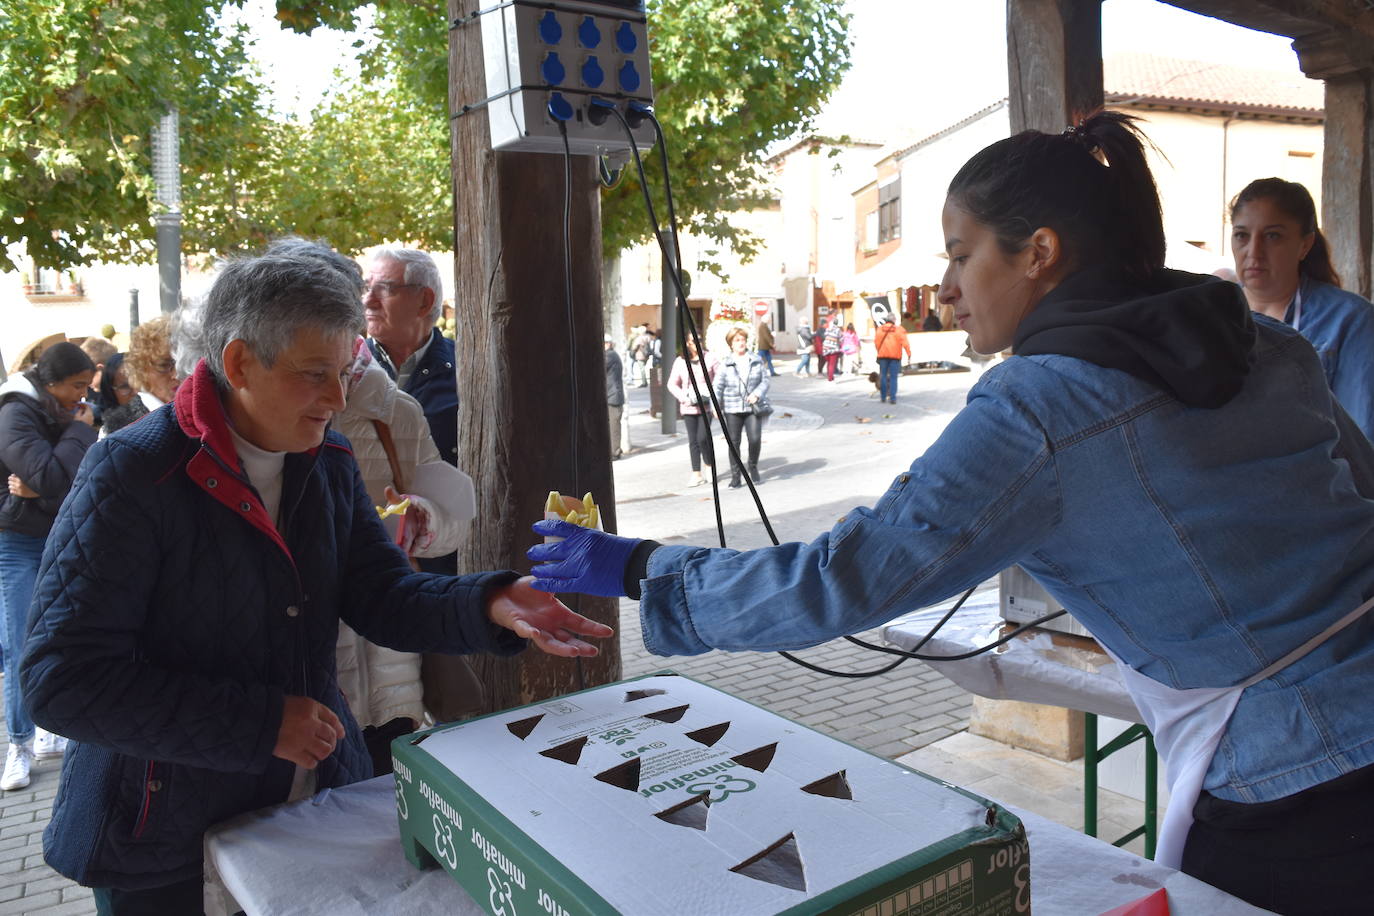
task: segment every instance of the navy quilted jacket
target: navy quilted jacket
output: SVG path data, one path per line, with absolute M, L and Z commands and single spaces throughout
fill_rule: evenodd
M 459 402 L 456 384 L 454 342 L 442 336 L 437 327 L 432 329 L 430 345 L 410 376 L 404 390 L 421 404 L 430 428 L 430 432 L 443 460 L 457 466 L 457 417 Z M 368 344 L 377 360 L 392 379 L 396 380 L 396 368 L 376 340 L 369 338 Z
M 332 432 L 315 452 L 286 456 L 279 534 L 241 471 L 213 381 L 203 363 L 171 404 L 90 448 L 47 542 L 34 598 L 21 682 L 36 723 L 76 740 L 66 756 L 52 819 L 44 837 L 45 860 L 58 872 L 86 885 L 135 889 L 164 885 L 200 874 L 203 831 L 220 820 L 286 799 L 295 766 L 272 756 L 286 695 L 307 695 L 329 706 L 345 724 L 347 736 L 317 769 L 319 788 L 340 786 L 371 775 L 360 733 L 338 689 L 334 664 L 339 618 L 376 643 L 401 650 L 514 653 L 525 641 L 489 623 L 484 613 L 485 591 L 516 579 L 514 572 L 442 577 L 413 572 L 378 520 L 344 440 Z

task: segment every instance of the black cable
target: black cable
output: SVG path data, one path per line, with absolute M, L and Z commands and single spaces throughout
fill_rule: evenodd
M 976 657 L 1004 644 L 1029 628 L 1040 625 L 1067 612 L 1061 610 L 1017 627 L 996 641 L 969 652 L 946 656 L 921 655 L 918 650 L 928 643 L 974 592 L 976 588 L 970 588 L 954 604 L 935 626 L 928 631 L 911 651 L 879 646 L 851 636 L 843 637 L 849 642 L 867 649 L 899 656 L 893 663 L 869 672 L 843 672 L 814 665 L 781 650 L 778 654 L 797 665 L 825 675 L 848 678 L 863 678 L 877 676 L 893 670 L 909 658 L 925 661 L 953 661 Z M 640 181 L 641 189 L 657 243 L 668 266 L 683 322 L 690 332 L 697 351 L 704 378 L 709 378 L 709 371 L 700 337 L 688 307 L 675 259 L 669 257 L 648 187 L 642 160 L 630 125 L 618 108 L 608 105 L 606 109 L 615 114 L 627 136 Z M 673 204 L 666 138 L 661 125 L 650 108 L 642 112 L 653 125 L 662 162 L 667 207 L 674 251 L 680 253 L 675 210 Z M 708 387 L 712 406 L 722 425 L 727 445 L 737 466 L 744 467 L 738 448 L 725 427 L 723 411 L 712 388 Z M 749 476 L 745 473 L 744 478 L 752 495 L 761 520 L 774 547 L 780 544 Z M 722 547 L 726 546 L 719 504 L 717 480 L 713 464 L 713 475 L 718 533 Z M 688 375 L 695 397 L 701 397 L 689 360 Z
M 705 355 L 706 351 L 688 307 L 679 272 L 675 266 L 675 258 L 670 258 L 648 189 L 647 178 L 632 130 L 623 114 L 615 106 L 606 106 L 616 116 L 627 136 L 656 241 L 664 259 L 669 265 L 668 272 L 676 294 L 681 318 L 691 335 L 702 371 L 702 379 L 709 379 L 710 374 Z M 727 447 L 737 466 L 743 467 L 744 463 L 736 445 L 729 435 L 724 419 L 724 413 L 712 386 L 708 385 L 707 390 L 712 408 L 724 431 Z M 717 526 L 721 547 L 725 546 L 725 537 L 719 499 L 719 484 L 718 461 L 712 461 L 712 483 Z M 764 510 L 752 481 L 746 473 L 744 477 L 772 544 L 777 545 L 779 541 Z M 699 385 L 689 362 L 689 382 L 699 403 L 704 403 Z M 659 151 L 666 158 L 666 148 Z
M 571 248 L 572 157 L 565 123 L 559 119 L 558 125 L 564 149 L 565 179 L 563 210 L 563 241 L 565 300 L 568 328 L 572 401 L 571 470 L 572 491 L 575 497 L 580 493 L 579 481 L 578 430 L 580 423 L 580 400 L 577 382 L 577 369 Z M 575 657 L 575 669 L 579 689 L 584 689 L 586 681 L 582 657 Z M 572 610 L 580 614 L 582 597 L 579 593 L 574 598 Z
M 577 350 L 573 295 L 571 245 L 572 159 L 565 121 L 558 120 L 558 126 L 563 145 L 565 166 L 565 181 L 563 207 L 563 248 L 565 296 L 570 358 L 573 430 L 571 446 L 571 475 L 572 493 L 575 497 L 580 498 L 577 430 L 581 416 L 578 386 L 576 354 Z

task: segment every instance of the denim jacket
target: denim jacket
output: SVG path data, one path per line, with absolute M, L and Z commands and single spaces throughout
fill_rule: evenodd
M 1374 593 L 1374 450 L 1332 398 L 1312 346 L 1282 324 L 1259 318 L 1253 361 L 1240 392 L 1219 409 L 1188 407 L 1161 389 L 1125 372 L 1058 355 L 1016 356 L 985 374 L 941 437 L 896 480 L 874 506 L 855 508 L 816 540 L 746 552 L 671 545 L 653 551 L 640 589 L 644 643 L 655 654 L 696 654 L 712 649 L 792 650 L 865 629 L 948 598 L 1013 564 L 1020 564 L 1118 656 L 1148 677 L 1177 688 L 1235 685 L 1285 655 Z M 1248 803 L 1280 798 L 1374 762 L 1374 616 L 1370 614 L 1286 670 L 1245 690 L 1204 786 L 1219 797 Z
M 1320 357 L 1329 384 L 1338 401 L 1368 438 L 1374 439 L 1374 304 L 1360 296 L 1332 285 L 1308 279 L 1301 283 L 1301 316 L 1297 318 L 1294 305 L 1290 304 L 1284 322 L 1296 325 L 1301 334 L 1310 341 Z

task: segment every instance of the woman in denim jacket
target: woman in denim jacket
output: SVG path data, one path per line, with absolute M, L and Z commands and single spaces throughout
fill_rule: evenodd
M 1309 340 L 1318 353 L 1334 396 L 1368 438 L 1374 439 L 1374 302 L 1340 288 L 1340 278 L 1331 262 L 1328 244 L 1317 226 L 1315 204 L 1303 185 L 1277 178 L 1256 179 L 1238 194 L 1231 206 L 1232 246 L 1238 278 L 1252 309 L 1291 326 Z
M 657 654 L 796 649 L 866 629 L 957 594 L 1014 563 L 1025 567 L 1115 655 L 1178 787 L 1195 778 L 1191 793 L 1175 790 L 1168 817 L 1183 833 L 1165 860 L 1254 904 L 1285 913 L 1374 912 L 1368 866 L 1374 857 L 1374 619 L 1366 612 L 1374 585 L 1374 450 L 1331 395 L 1314 349 L 1289 327 L 1252 314 L 1235 284 L 1163 269 L 1165 244 L 1158 198 L 1132 118 L 1109 111 L 1057 136 L 1027 131 L 980 151 L 952 180 L 942 217 L 950 262 L 939 293 L 979 353 L 1014 347 L 1016 355 L 986 373 L 940 438 L 870 507 L 857 507 L 813 541 L 747 551 L 669 546 L 543 522 L 535 530 L 568 540 L 531 549 L 537 588 L 639 596 L 645 645 Z
M 714 389 L 723 411 L 727 437 L 735 444 L 735 450 L 730 453 L 732 474 L 729 488 L 742 487 L 740 464 L 735 454 L 742 444 L 741 432 L 748 436 L 748 472 L 753 483 L 761 483 L 758 465 L 761 448 L 761 433 L 764 417 L 755 412 L 755 404 L 767 404 L 767 395 L 770 387 L 769 376 L 759 355 L 748 351 L 748 332 L 743 328 L 734 328 L 726 335 L 726 343 L 731 349 L 731 354 L 719 363 L 714 376 Z

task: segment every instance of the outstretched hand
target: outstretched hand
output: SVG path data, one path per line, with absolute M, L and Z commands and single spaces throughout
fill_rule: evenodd
M 532 641 L 542 651 L 548 654 L 568 657 L 597 655 L 599 649 L 577 637 L 606 638 L 614 635 L 613 629 L 574 612 L 551 595 L 532 587 L 533 578 L 527 576 L 493 592 L 488 600 L 487 614 L 492 621 Z
M 613 597 L 625 596 L 624 578 L 626 567 L 641 539 L 627 538 L 557 520 L 545 520 L 532 525 L 535 533 L 548 537 L 559 537 L 558 541 L 536 545 L 527 550 L 527 557 L 538 565 L 531 570 L 535 577 L 534 587 L 548 592 L 577 593 Z

